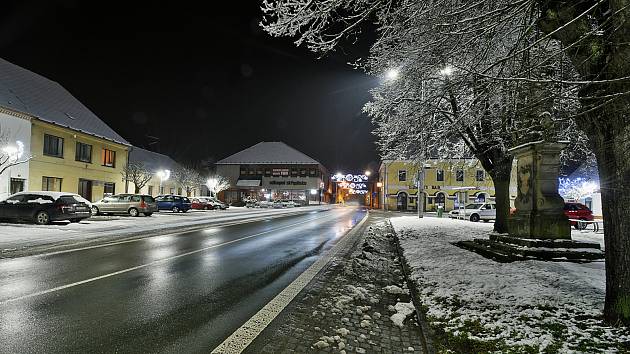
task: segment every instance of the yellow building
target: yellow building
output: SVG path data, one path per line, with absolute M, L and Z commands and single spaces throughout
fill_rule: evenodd
M 0 126 L 8 138 L 4 142 L 10 149 L 3 148 L 3 151 L 17 151 L 14 158 L 23 162 L 11 167 L 0 178 L 0 196 L 26 190 L 37 191 L 59 191 L 77 193 L 92 201 L 102 198 L 105 193 L 124 193 L 124 186 L 121 172 L 127 163 L 129 143 L 101 120 L 60 85 L 39 75 L 0 59 Z
M 460 199 L 467 198 L 466 203 L 475 202 L 494 201 L 495 193 L 494 186 L 491 178 L 485 171 L 477 159 L 430 159 L 424 163 L 423 188 L 420 196 L 425 198 L 424 211 L 436 211 L 440 205 L 447 211 L 454 209 L 460 203 Z M 381 163 L 379 170 L 379 197 L 382 208 L 386 210 L 417 210 L 419 163 L 411 160 L 386 160 Z M 513 169 L 510 190 L 511 199 L 516 198 L 516 184 L 515 169 Z

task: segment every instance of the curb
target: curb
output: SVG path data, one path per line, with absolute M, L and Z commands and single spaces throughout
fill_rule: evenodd
M 350 244 L 353 238 L 363 227 L 369 216 L 369 209 L 362 220 L 354 226 L 324 255 L 317 260 L 303 272 L 253 316 L 244 323 L 211 352 L 221 354 L 242 353 L 276 318 L 297 296 L 300 292 L 310 284 L 323 270 L 327 269 L 336 256 Z
M 424 349 L 424 353 L 431 354 L 437 353 L 433 343 L 433 332 L 428 323 L 425 312 L 421 305 L 420 297 L 417 289 L 419 284 L 412 280 L 410 276 L 411 272 L 409 264 L 400 245 L 399 237 L 390 221 L 388 221 L 389 226 L 395 236 L 395 240 L 396 250 L 400 260 L 401 267 L 405 281 L 410 285 L 409 287 L 412 302 L 416 310 L 416 317 L 421 328 L 423 349 Z
M 184 226 L 165 227 L 165 228 L 124 233 L 120 238 L 115 236 L 109 237 L 105 236 L 84 241 L 72 242 L 62 242 L 19 249 L 14 251 L 4 252 L 0 252 L 0 260 L 5 259 L 10 259 L 68 251 L 77 250 L 94 246 L 105 246 L 111 243 L 116 243 L 131 242 L 147 238 L 166 234 L 191 232 L 214 226 L 226 226 L 236 222 L 240 224 L 259 221 L 267 219 L 274 219 L 310 213 L 311 212 L 323 212 L 332 210 L 330 209 L 320 209 L 318 210 L 302 210 L 294 212 L 282 213 L 277 215 L 257 216 L 253 216 L 253 219 L 243 218 L 235 220 L 217 220 Z

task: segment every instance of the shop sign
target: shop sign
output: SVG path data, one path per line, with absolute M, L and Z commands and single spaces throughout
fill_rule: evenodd
M 307 185 L 307 182 L 305 181 L 269 181 L 269 184 L 272 185 L 290 185 L 303 186 Z

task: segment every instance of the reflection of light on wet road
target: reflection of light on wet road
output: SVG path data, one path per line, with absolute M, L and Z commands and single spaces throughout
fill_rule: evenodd
M 0 300 L 6 299 L 21 295 L 29 292 L 36 288 L 37 283 L 33 277 L 34 276 L 40 276 L 37 274 L 31 274 L 33 275 L 22 277 L 17 277 L 14 279 L 11 277 L 5 278 L 0 286 Z M 31 257 L 24 257 L 22 258 L 11 259 L 0 261 L 0 269 L 7 274 L 18 274 L 23 272 L 28 273 L 32 273 L 35 263 Z
M 28 337 L 28 333 L 26 332 L 28 321 L 32 320 L 32 316 L 28 308 L 25 306 L 16 305 L 18 306 L 3 306 L 0 310 L 0 338 L 7 340 L 13 337 L 20 337 L 25 341 Z M 2 347 L 0 342 L 0 348 Z

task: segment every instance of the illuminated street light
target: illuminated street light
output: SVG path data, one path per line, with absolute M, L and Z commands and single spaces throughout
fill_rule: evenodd
M 315 195 L 319 192 L 315 189 L 311 189 L 310 192 L 311 195 Z
M 367 176 L 370 176 L 371 175 L 371 171 L 367 170 L 363 173 Z
M 163 182 L 169 179 L 172 171 L 164 169 L 166 170 L 161 170 L 156 173 L 156 174 L 160 180 L 160 194 L 164 194 L 163 189 Z
M 446 67 L 442 69 L 439 71 L 440 75 L 445 76 L 450 76 L 453 74 L 454 70 L 454 68 L 450 66 L 446 66 Z
M 382 182 L 377 182 L 376 186 L 378 187 L 376 188 L 380 188 L 384 185 L 383 184 Z
M 400 73 L 398 69 L 392 68 L 393 69 L 389 69 L 385 74 L 385 78 L 390 81 L 393 81 L 399 78 Z

